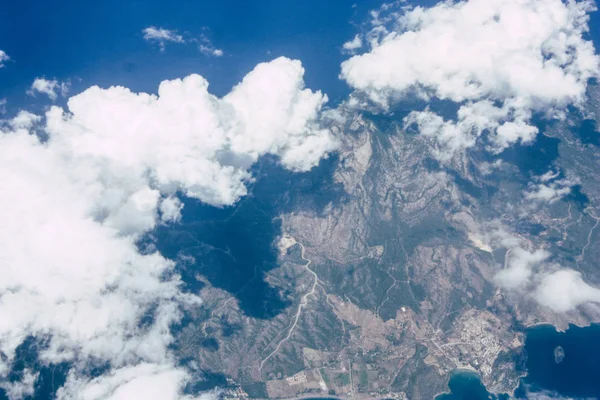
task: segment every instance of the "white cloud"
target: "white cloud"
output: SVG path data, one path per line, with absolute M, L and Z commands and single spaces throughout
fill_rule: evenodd
M 329 131 L 318 127 L 318 115 L 327 98 L 324 94 L 304 89 L 303 69 L 300 63 L 282 57 L 271 62 L 260 64 L 251 72 L 227 95 L 220 99 L 208 93 L 208 82 L 199 75 L 191 75 L 182 80 L 165 81 L 159 86 L 158 96 L 132 93 L 127 88 L 113 87 L 105 90 L 94 86 L 68 101 L 71 116 L 54 107 L 48 114 L 48 126 L 56 144 L 67 148 L 77 148 L 81 155 L 103 159 L 114 168 L 130 168 L 139 176 L 150 175 L 160 189 L 167 190 L 173 187 L 181 187 L 185 194 L 213 205 L 231 204 L 247 193 L 244 183 L 249 177 L 247 170 L 260 156 L 268 153 L 279 156 L 284 167 L 296 171 L 306 171 L 315 166 L 324 155 L 336 147 L 336 142 Z
M 173 262 L 156 253 L 140 253 L 135 242 L 162 221 L 178 220 L 182 204 L 172 196 L 177 192 L 217 206 L 232 204 L 246 193 L 245 181 L 250 178 L 248 168 L 261 156 L 269 153 L 280 157 L 282 166 L 294 171 L 307 171 L 337 145 L 330 132 L 318 126 L 318 116 L 327 96 L 304 88 L 303 69 L 298 61 L 281 58 L 259 65 L 225 97 L 219 98 L 207 93 L 208 82 L 198 75 L 161 83 L 158 95 L 136 94 L 123 87 L 99 88 L 95 86 L 68 100 L 68 111 L 53 106 L 46 114 L 43 127 L 48 136 L 43 142 L 28 130 L 41 119 L 31 113 L 21 113 L 0 130 L 0 180 L 6 190 L 0 201 L 0 218 L 4 223 L 0 235 L 0 251 L 3 277 L 0 284 L 0 377 L 8 373 L 17 348 L 29 335 L 47 340 L 39 355 L 42 362 L 74 362 L 67 385 L 60 394 L 65 398 L 97 398 L 125 398 L 134 390 L 152 386 L 158 399 L 181 398 L 180 389 L 188 378 L 186 372 L 177 366 L 167 346 L 172 342 L 170 326 L 180 318 L 180 307 L 199 302 L 197 297 L 181 294 L 179 277 L 173 273 Z M 110 362 L 110 372 L 90 381 L 79 367 L 93 361 Z M 152 321 L 141 328 L 140 321 L 151 313 Z
M 0 51 L 0 68 L 4 67 L 5 66 L 4 63 L 9 60 L 10 60 L 10 58 L 6 53 L 5 51 L 1 50 Z
M 491 150 L 499 151 L 518 141 L 531 142 L 538 130 L 530 124 L 532 113 L 540 111 L 556 117 L 569 104 L 579 105 L 583 101 L 588 78 L 600 76 L 599 57 L 595 54 L 592 42 L 584 40 L 583 35 L 587 30 L 588 12 L 593 11 L 593 3 L 586 0 L 580 2 L 555 0 L 470 0 L 458 2 L 443 2 L 431 8 L 416 7 L 400 14 L 394 14 L 392 31 L 379 24 L 368 34 L 372 48 L 368 53 L 357 55 L 342 63 L 341 77 L 357 90 L 365 93 L 373 101 L 385 107 L 392 101 L 415 94 L 424 98 L 435 97 L 459 103 L 461 107 L 456 121 L 439 121 L 433 118 L 431 111 L 417 112 L 410 118 L 416 120 L 421 119 L 424 130 L 440 129 L 441 146 L 449 146 L 449 150 L 455 151 L 472 146 L 483 132 L 490 131 Z
M 57 80 L 48 80 L 44 78 L 36 78 L 32 84 L 30 89 L 26 93 L 34 97 L 36 93 L 46 94 L 51 100 L 56 100 L 59 94 L 63 97 L 67 95 L 69 88 L 70 84 L 67 82 L 60 82 Z
M 154 27 L 153 25 L 142 30 L 143 38 L 147 41 L 152 42 L 158 44 L 161 50 L 164 50 L 165 46 L 167 42 L 180 43 L 184 43 L 185 41 L 182 35 L 178 34 L 177 31 Z
M 440 145 L 435 147 L 434 152 L 439 159 L 449 159 L 455 151 L 461 150 L 472 146 L 475 142 L 475 138 L 470 135 L 466 135 L 462 132 L 467 129 L 473 129 L 477 132 L 482 131 L 479 127 L 473 126 L 471 122 L 460 121 L 458 124 L 450 121 L 446 121 L 436 113 L 427 110 L 420 112 L 411 112 L 404 120 L 405 128 L 415 124 L 422 135 L 435 139 L 436 143 Z
M 547 203 L 551 204 L 559 200 L 571 192 L 571 187 L 577 182 L 567 178 L 561 179 L 555 179 L 559 176 L 559 172 L 548 171 L 548 172 L 534 179 L 538 182 L 531 182 L 525 194 L 525 199 L 537 203 Z
M 526 199 L 536 201 L 544 202 L 553 203 L 571 192 L 571 188 L 568 186 L 562 186 L 558 183 L 555 182 L 549 185 L 542 184 L 532 185 L 531 190 L 525 193 Z
M 533 272 L 533 268 L 546 260 L 550 257 L 550 253 L 546 250 L 540 249 L 530 252 L 520 247 L 509 249 L 508 261 L 504 269 L 497 273 L 494 278 L 499 285 L 510 290 L 514 290 L 526 287 L 530 282 Z
M 562 269 L 548 275 L 544 276 L 536 290 L 534 296 L 538 302 L 550 308 L 556 312 L 566 312 L 573 309 L 582 304 L 589 302 L 600 302 L 600 289 L 591 286 L 584 281 L 579 272 L 569 269 Z
M 168 197 L 163 199 L 160 205 L 161 219 L 162 222 L 178 222 L 181 217 L 181 211 L 183 208 L 183 204 L 178 198 L 174 197 Z
M 493 223 L 493 230 L 486 235 L 485 239 L 495 245 L 507 248 L 504 267 L 494 276 L 494 280 L 502 289 L 532 298 L 540 304 L 558 313 L 568 312 L 583 304 L 590 302 L 600 302 L 600 289 L 594 287 L 584 281 L 579 272 L 569 268 L 563 268 L 555 263 L 549 262 L 552 253 L 544 249 L 529 250 L 525 248 L 525 240 L 513 235 L 501 226 Z M 548 177 L 553 176 L 545 173 L 541 178 Z
M 210 56 L 220 57 L 224 55 L 223 49 L 216 48 L 207 36 L 202 33 L 196 41 L 199 42 L 199 50 L 204 54 Z
M 109 360 L 116 366 L 142 358 L 161 364 L 170 361 L 166 348 L 171 339 L 166 326 L 177 319 L 178 278 L 162 279 L 171 269 L 173 264 L 158 254 L 139 255 L 133 238 L 98 220 L 97 209 L 103 195 L 127 189 L 112 170 L 103 169 L 97 160 L 86 161 L 64 153 L 52 143 L 44 144 L 24 130 L 0 135 L 1 172 L 0 179 L 8 190 L 2 201 L 0 213 L 5 228 L 0 233 L 3 275 L 0 285 L 0 350 L 5 357 L 0 364 L 0 374 L 5 374 L 15 355 L 15 349 L 27 336 L 49 337 L 48 348 L 41 351 L 40 359 L 50 362 L 70 361 L 76 357 Z M 138 329 L 138 322 L 147 310 L 159 303 L 155 316 L 157 323 L 143 332 Z M 121 210 L 116 206 L 106 211 L 109 216 Z M 146 210 L 131 210 L 135 219 Z
M 558 177 L 560 174 L 557 170 L 557 172 L 550 170 L 549 171 L 538 177 L 538 179 L 542 182 L 547 182 L 552 180 Z
M 512 233 L 500 223 L 496 221 L 490 223 L 490 231 L 485 233 L 484 238 L 487 244 L 495 248 L 497 247 L 501 247 L 509 249 L 515 247 L 519 246 L 524 242 L 523 238 L 517 236 Z
M 73 374 L 69 375 L 66 385 L 60 389 L 57 396 L 58 400 L 94 400 L 98 399 L 113 400 L 146 399 L 151 400 L 213 400 L 217 398 L 216 394 L 208 393 L 196 397 L 179 395 L 188 377 L 183 371 L 149 364 L 141 364 L 133 367 L 125 367 L 102 376 L 91 380 L 81 379 Z
M 14 129 L 23 129 L 28 130 L 32 128 L 36 123 L 40 122 L 42 118 L 37 115 L 24 110 L 21 110 L 16 116 L 9 121 L 9 125 Z
M 362 47 L 363 44 L 360 35 L 357 34 L 353 39 L 343 44 L 343 49 L 350 52 L 355 52 L 353 51 L 357 50 Z
M 504 165 L 504 162 L 500 159 L 498 159 L 492 162 L 480 162 L 477 166 L 481 172 L 484 176 L 490 175 L 493 171 L 497 169 L 501 169 Z
M 170 30 L 151 26 L 142 30 L 143 34 L 143 38 L 147 41 L 156 43 L 163 52 L 168 42 L 177 43 L 198 43 L 198 50 L 202 53 L 209 56 L 220 57 L 224 55 L 224 51 L 214 46 L 205 34 L 200 34 L 198 38 L 189 37 L 185 37 L 174 30 Z
M 10 382 L 5 384 L 3 388 L 6 392 L 9 399 L 19 399 L 30 398 L 34 395 L 35 389 L 35 383 L 39 375 L 38 373 L 33 373 L 30 369 L 26 369 L 22 372 L 22 376 L 20 381 L 16 381 Z
M 210 55 L 218 57 L 220 57 L 224 55 L 224 53 L 221 49 L 215 48 L 211 46 L 203 44 L 201 44 L 200 46 L 199 44 L 199 49 L 203 54 Z
M 569 397 L 561 395 L 557 392 L 544 390 L 540 391 L 534 391 L 536 392 L 531 391 L 529 385 L 523 385 L 525 392 L 525 398 L 528 400 L 595 400 L 592 398 L 577 398 Z

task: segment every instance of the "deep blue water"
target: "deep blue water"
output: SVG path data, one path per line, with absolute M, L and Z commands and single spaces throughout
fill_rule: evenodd
M 340 201 L 343 191 L 340 185 L 333 182 L 332 178 L 337 159 L 333 157 L 321 162 L 319 166 L 306 173 L 293 173 L 280 167 L 274 159 L 265 158 L 259 162 L 253 172 L 256 182 L 250 186 L 250 194 L 234 206 L 221 208 L 212 207 L 191 199 L 183 199 L 182 223 L 159 228 L 154 232 L 155 244 L 162 255 L 175 260 L 182 255 L 194 257 L 194 263 L 181 263 L 177 266 L 188 291 L 197 292 L 203 287 L 194 277 L 199 273 L 214 286 L 228 292 L 237 298 L 241 309 L 248 316 L 265 319 L 272 318 L 291 305 L 283 288 L 274 287 L 265 281 L 265 274 L 278 266 L 276 250 L 272 244 L 281 233 L 281 222 L 278 216 L 290 210 L 300 211 L 308 209 L 314 212 L 319 212 L 332 201 Z
M 340 184 L 333 182 L 333 172 L 337 164 L 337 157 L 322 160 L 318 167 L 306 173 L 293 173 L 282 168 L 274 158 L 264 157 L 252 171 L 255 182 L 249 185 L 249 195 L 233 206 L 221 208 L 211 207 L 194 200 L 183 199 L 185 206 L 183 211 L 181 224 L 160 227 L 140 245 L 141 249 L 150 242 L 154 243 L 162 254 L 174 260 L 180 255 L 190 255 L 195 257 L 196 263 L 178 265 L 178 270 L 185 284 L 185 290 L 198 292 L 203 286 L 193 277 L 200 272 L 211 284 L 227 291 L 237 298 L 243 312 L 251 317 L 267 319 L 275 316 L 291 304 L 282 288 L 274 287 L 265 281 L 264 276 L 269 270 L 278 266 L 274 240 L 281 232 L 279 215 L 290 210 L 309 210 L 320 213 L 329 202 L 343 201 L 343 190 Z M 35 392 L 31 399 L 44 400 L 55 398 L 56 392 L 65 382 L 70 365 L 66 363 L 54 365 L 43 365 L 38 358 L 39 350 L 47 345 L 45 338 L 28 338 L 18 349 L 8 380 L 19 381 L 25 369 L 31 369 L 40 373 L 35 385 Z M 193 394 L 227 384 L 224 375 L 206 372 L 202 376 L 202 380 L 185 388 L 187 393 Z M 109 365 L 89 365 L 86 375 L 93 377 L 102 374 Z M 232 334 L 238 328 L 223 320 L 220 328 L 224 335 Z M 150 310 L 140 322 L 140 326 L 152 323 L 154 310 Z M 200 344 L 208 348 L 219 345 L 211 338 L 207 338 Z M 8 399 L 4 390 L 0 389 L 0 400 Z
M 591 119 L 585 119 L 577 131 L 580 138 L 583 144 L 588 145 L 600 146 L 600 133 L 596 129 L 596 121 Z
M 0 46 L 12 59 L 2 71 L 0 86 L 1 95 L 10 99 L 7 106 L 10 112 L 40 101 L 24 94 L 36 76 L 71 80 L 73 95 L 95 84 L 102 86 L 123 85 L 135 91 L 156 92 L 159 81 L 199 73 L 209 80 L 211 92 L 222 97 L 258 63 L 282 56 L 300 59 L 306 69 L 305 79 L 308 87 L 326 92 L 334 104 L 346 98 L 351 89 L 338 77 L 341 62 L 349 56 L 341 52 L 341 45 L 360 31 L 359 27 L 369 16 L 368 11 L 381 5 L 382 0 L 365 0 L 358 2 L 346 0 L 262 0 L 250 1 L 238 0 L 204 1 L 178 0 L 171 2 L 159 0 L 118 0 L 86 1 L 68 0 L 52 3 L 42 0 L 4 1 L 0 21 Z M 193 43 L 169 45 L 163 53 L 143 40 L 141 30 L 150 25 L 173 29 L 190 37 L 204 34 L 226 54 L 218 58 L 204 56 Z
M 516 394 L 524 399 L 526 389 L 534 392 L 542 390 L 555 392 L 561 395 L 579 398 L 600 398 L 600 325 L 594 325 L 583 328 L 572 326 L 565 332 L 557 332 L 553 326 L 544 325 L 528 329 L 525 349 L 527 353 L 527 364 L 528 376 L 522 379 L 521 386 Z M 554 349 L 561 345 L 565 355 L 561 363 L 555 361 Z
M 546 173 L 559 155 L 558 146 L 561 140 L 546 136 L 541 133 L 536 136 L 535 142 L 529 145 L 515 145 L 507 149 L 500 153 L 499 158 L 512 164 L 516 165 L 524 176 L 539 175 Z M 540 128 L 540 132 L 544 132 L 544 124 L 541 122 L 536 125 Z
M 488 400 L 497 399 L 502 400 L 509 399 L 507 395 L 494 396 L 488 392 L 482 383 L 478 374 L 474 372 L 466 370 L 458 370 L 453 372 L 449 380 L 448 385 L 450 392 L 437 396 L 435 400 Z
M 600 325 L 594 325 L 583 328 L 572 326 L 565 332 L 558 332 L 550 324 L 528 328 L 525 346 L 525 351 L 527 356 L 526 367 L 529 375 L 521 379 L 520 387 L 515 391 L 515 397 L 519 399 L 532 398 L 531 394 L 538 392 L 551 393 L 556 396 L 566 396 L 574 398 L 600 399 Z M 486 390 L 477 374 L 469 371 L 456 371 L 451 377 L 448 384 L 450 392 L 437 397 L 436 400 L 475 400 L 508 399 L 508 395 L 493 396 Z M 558 363 L 555 359 L 555 350 L 559 345 L 564 351 L 564 359 Z
M 45 365 L 41 364 L 39 358 L 39 350 L 47 345 L 46 341 L 42 338 L 28 337 L 16 350 L 15 362 L 11 366 L 11 370 L 7 377 L 9 381 L 21 381 L 25 369 L 29 369 L 39 373 L 39 374 L 34 386 L 34 395 L 25 399 L 38 399 L 43 400 L 55 398 L 56 391 L 65 383 L 70 364 L 64 363 Z M 102 369 L 90 367 L 90 376 L 97 376 Z M 0 400 L 8 400 L 9 398 L 4 390 L 0 388 Z

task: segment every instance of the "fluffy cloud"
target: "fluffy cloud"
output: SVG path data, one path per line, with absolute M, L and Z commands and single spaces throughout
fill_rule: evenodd
M 4 63 L 9 60 L 10 60 L 10 57 L 2 50 L 0 50 L 0 68 L 4 67 Z
M 529 284 L 533 273 L 532 269 L 548 258 L 550 253 L 541 249 L 531 252 L 519 247 L 508 250 L 507 261 L 504 269 L 497 273 L 495 277 L 497 283 L 501 286 L 507 289 L 513 290 L 525 287 Z
M 37 115 L 24 110 L 21 110 L 16 116 L 9 121 L 9 125 L 14 129 L 23 129 L 27 130 L 31 128 L 43 118 Z
M 10 382 L 4 385 L 3 389 L 4 389 L 9 399 L 18 399 L 31 398 L 35 393 L 35 383 L 39 375 L 36 373 L 32 373 L 29 369 L 25 369 L 22 373 L 22 377 L 20 381 Z
M 571 188 L 567 185 L 563 186 L 558 186 L 562 184 L 556 183 L 549 184 L 551 185 L 541 184 L 533 185 L 532 190 L 526 193 L 526 199 L 535 201 L 539 201 L 544 202 L 553 203 L 571 192 Z
M 569 269 L 562 269 L 543 277 L 534 295 L 537 301 L 549 307 L 557 312 L 566 312 L 582 304 L 589 302 L 600 302 L 600 289 L 591 286 L 584 281 L 579 272 Z
M 147 41 L 152 42 L 158 44 L 162 51 L 165 47 L 167 42 L 180 43 L 184 43 L 185 41 L 182 35 L 180 35 L 175 31 L 151 26 L 142 30 L 143 38 Z
M 197 297 L 180 293 L 180 279 L 173 271 L 173 262 L 154 252 L 140 252 L 136 242 L 160 222 L 178 221 L 182 205 L 175 195 L 186 195 L 217 206 L 230 205 L 246 193 L 245 181 L 250 179 L 248 168 L 262 155 L 269 153 L 280 157 L 282 166 L 294 171 L 307 171 L 337 145 L 330 132 L 318 126 L 317 118 L 327 96 L 304 88 L 301 63 L 283 58 L 256 66 L 229 95 L 219 99 L 208 92 L 208 82 L 198 75 L 161 83 L 158 95 L 136 94 L 123 87 L 91 88 L 68 100 L 68 111 L 53 106 L 46 114 L 43 126 L 39 116 L 24 111 L 3 126 L 0 136 L 0 180 L 7 191 L 0 201 L 0 215 L 4 228 L 0 232 L 0 249 L 3 278 L 0 287 L 0 376 L 7 376 L 19 345 L 32 336 L 43 339 L 39 356 L 43 363 L 74 362 L 67 384 L 60 393 L 61 398 L 125 398 L 142 387 L 161 399 L 180 398 L 180 391 L 189 376 L 177 366 L 168 348 L 172 341 L 170 326 L 180 319 L 180 308 L 199 302 Z M 112 370 L 92 380 L 85 375 L 84 365 L 109 362 Z M 32 132 L 32 128 L 46 131 L 43 140 Z M 25 380 L 18 387 L 27 387 Z
M 247 170 L 260 156 L 269 153 L 280 157 L 283 166 L 293 171 L 306 171 L 315 166 L 324 155 L 336 147 L 336 142 L 329 131 L 318 126 L 318 115 L 327 98 L 324 94 L 304 89 L 303 69 L 300 63 L 282 57 L 271 62 L 260 64 L 251 72 L 227 95 L 220 99 L 208 93 L 208 82 L 199 75 L 191 75 L 182 80 L 164 81 L 159 87 L 158 96 L 133 93 L 122 87 L 113 87 L 106 90 L 94 87 L 68 100 L 70 115 L 56 107 L 48 113 L 48 129 L 52 133 L 53 143 L 67 151 L 77 149 L 78 156 L 102 159 L 112 168 L 132 170 L 135 174 L 135 180 L 152 180 L 163 193 L 179 187 L 186 195 L 216 206 L 231 204 L 246 193 L 245 181 L 250 178 Z
M 570 311 L 585 303 L 592 302 L 600 302 L 600 289 L 594 287 L 583 280 L 580 273 L 570 268 L 562 268 L 555 263 L 550 262 L 551 253 L 544 249 L 538 249 L 531 251 L 526 248 L 525 240 L 512 234 L 500 226 L 496 226 L 486 237 L 490 244 L 508 249 L 505 256 L 504 268 L 497 273 L 494 277 L 495 282 L 502 288 L 508 291 L 520 293 L 531 297 L 540 304 L 551 309 L 555 312 L 562 313 Z M 553 176 L 546 174 L 542 177 Z
M 69 87 L 70 86 L 68 82 L 60 82 L 56 80 L 48 80 L 44 78 L 36 78 L 32 84 L 30 89 L 26 93 L 34 97 L 36 93 L 46 94 L 51 100 L 56 100 L 59 94 L 63 96 L 67 95 Z
M 549 203 L 551 204 L 559 200 L 571 192 L 571 188 L 576 182 L 567 178 L 561 179 L 556 179 L 560 174 L 550 171 L 539 177 L 535 178 L 535 182 L 530 183 L 528 189 L 525 193 L 525 199 L 537 203 Z
M 600 75 L 599 57 L 594 52 L 593 43 L 582 38 L 587 30 L 588 13 L 594 9 L 591 1 L 531 0 L 470 0 L 460 2 L 444 2 L 430 8 L 417 7 L 394 15 L 391 31 L 380 24 L 367 34 L 371 48 L 370 52 L 355 56 L 342 63 L 341 77 L 357 90 L 364 93 L 373 101 L 385 107 L 389 102 L 412 94 L 425 98 L 435 97 L 459 103 L 461 107 L 456 119 L 447 121 L 429 110 L 413 112 L 406 123 L 417 123 L 420 129 L 431 134 L 439 132 L 440 147 L 455 151 L 472 146 L 483 132 L 490 132 L 490 150 L 499 151 L 519 141 L 530 142 L 538 132 L 530 123 L 533 112 L 543 112 L 550 116 L 559 116 L 568 104 L 580 105 L 584 97 L 587 81 Z
M 176 197 L 167 197 L 160 203 L 161 222 L 178 222 L 181 217 L 181 210 L 183 209 L 183 205 L 181 201 Z
M 178 395 L 186 381 L 186 374 L 180 370 L 167 369 L 155 365 L 143 363 L 139 365 L 120 369 L 91 380 L 81 379 L 72 374 L 68 377 L 67 382 L 58 392 L 57 396 L 58 400 L 94 400 L 98 399 L 113 400 L 145 399 L 150 400 L 214 400 L 217 396 L 211 392 L 195 397 Z
M 143 359 L 163 365 L 169 365 L 170 361 L 166 346 L 172 341 L 167 327 L 178 318 L 178 278 L 168 276 L 173 264 L 158 254 L 140 255 L 133 238 L 95 219 L 95 210 L 102 178 L 93 162 L 85 163 L 62 153 L 51 144 L 44 144 L 24 130 L 0 135 L 1 170 L 0 179 L 9 190 L 2 200 L 0 213 L 6 227 L 0 232 L 3 277 L 0 287 L 0 351 L 3 355 L 0 373 L 5 374 L 14 358 L 16 347 L 30 336 L 47 337 L 47 346 L 41 350 L 40 357 L 44 362 L 72 361 L 76 358 L 106 360 L 117 366 Z M 147 329 L 139 329 L 139 322 L 148 310 L 159 303 L 154 315 L 156 323 Z

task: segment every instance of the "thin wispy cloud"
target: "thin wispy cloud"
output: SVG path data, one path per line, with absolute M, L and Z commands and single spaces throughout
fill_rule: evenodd
M 176 43 L 183 44 L 196 43 L 200 52 L 208 56 L 220 57 L 224 55 L 224 51 L 214 45 L 210 39 L 205 34 L 201 34 L 197 37 L 193 37 L 187 33 L 187 35 L 181 34 L 177 31 L 151 26 L 142 30 L 143 38 L 147 41 L 158 45 L 161 51 L 165 50 L 167 43 Z
M 206 35 L 202 34 L 199 39 L 196 40 L 199 42 L 199 49 L 202 53 L 206 55 L 219 57 L 223 56 L 224 53 L 222 49 L 216 48 L 210 40 Z
M 165 50 L 166 43 L 170 42 L 175 43 L 185 43 L 184 37 L 176 32 L 178 31 L 162 28 L 158 28 L 154 26 L 150 26 L 142 30 L 144 39 L 149 42 L 153 42 L 159 46 L 161 50 Z
M 342 47 L 346 51 L 352 53 L 361 48 L 363 44 L 361 37 L 357 34 L 353 39 L 344 43 Z
M 0 51 L 0 68 L 4 67 L 6 61 L 10 60 L 10 58 L 5 51 L 1 50 Z

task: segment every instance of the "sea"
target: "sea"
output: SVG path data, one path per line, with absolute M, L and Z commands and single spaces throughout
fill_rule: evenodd
M 514 394 L 514 398 L 521 399 L 540 398 L 541 393 L 549 398 L 600 399 L 600 324 L 595 324 L 584 328 L 571 325 L 565 332 L 558 332 L 552 325 L 539 325 L 527 329 L 525 346 L 527 375 L 521 379 L 520 384 Z M 438 396 L 435 400 L 482 400 L 509 399 L 509 395 L 500 395 L 496 396 L 488 392 L 482 383 L 478 375 L 474 372 L 461 370 L 452 374 L 448 382 L 449 392 Z

